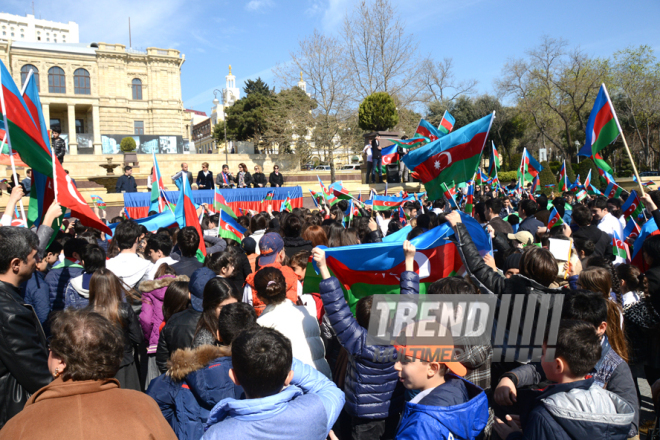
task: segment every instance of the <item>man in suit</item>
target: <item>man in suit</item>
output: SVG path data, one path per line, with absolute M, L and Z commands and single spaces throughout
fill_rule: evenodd
M 382 148 L 380 145 L 380 137 L 378 133 L 371 143 L 372 147 L 372 162 L 373 166 L 371 174 L 374 178 L 372 179 L 372 183 L 375 183 L 375 174 L 379 175 L 378 176 L 378 183 L 382 183 L 382 154 L 381 152 Z
M 135 179 L 132 175 L 132 166 L 125 166 L 124 168 L 125 174 L 120 177 L 117 181 L 116 186 L 116 193 L 120 193 L 125 192 L 130 193 L 137 192 L 137 185 Z
M 181 170 L 171 177 L 174 182 L 183 174 L 185 174 L 186 175 L 191 186 L 192 186 L 193 182 L 193 177 L 192 173 L 188 171 L 188 164 L 186 163 L 182 163 L 181 166 Z

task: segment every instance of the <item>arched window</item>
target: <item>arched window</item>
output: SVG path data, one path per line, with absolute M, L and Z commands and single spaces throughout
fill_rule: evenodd
M 86 70 L 81 68 L 74 71 L 74 94 L 84 94 L 88 95 L 91 94 L 90 77 L 90 73 Z
M 58 67 L 53 67 L 48 70 L 48 75 L 49 93 L 66 93 L 65 79 L 65 75 L 64 70 Z
M 142 81 L 136 78 L 132 80 L 132 99 L 135 100 L 142 100 Z
M 22 85 L 24 85 L 31 69 L 33 72 L 34 79 L 36 82 L 38 90 L 40 91 L 39 75 L 39 71 L 38 70 L 35 66 L 28 64 L 21 66 L 21 79 Z

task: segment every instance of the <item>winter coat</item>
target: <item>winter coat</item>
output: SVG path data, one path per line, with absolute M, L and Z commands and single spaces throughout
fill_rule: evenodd
M 64 381 L 58 378 L 31 396 L 23 411 L 11 420 L 0 433 L 0 440 L 25 440 L 40 439 L 63 440 L 85 440 L 89 439 L 118 440 L 130 439 L 141 440 L 155 439 L 164 440 L 176 440 L 175 434 L 167 423 L 153 399 L 138 391 L 121 389 L 119 383 L 116 379 L 77 381 Z
M 156 354 L 156 362 L 160 372 L 163 373 L 167 370 L 167 362 L 170 358 L 170 354 L 181 348 L 187 348 L 191 347 L 198 321 L 202 313 L 189 306 L 189 308 L 170 317 L 170 318 L 160 332 Z
M 239 399 L 244 397 L 243 389 L 232 382 L 228 375 L 228 371 L 232 368 L 231 351 L 227 346 L 219 347 L 206 345 L 193 349 L 181 349 L 174 352 L 168 364 L 168 371 L 151 382 L 147 392 L 158 404 L 163 415 L 176 434 L 179 440 L 199 440 L 204 433 L 203 428 L 213 407 L 224 399 L 229 398 Z
M 39 271 L 35 271 L 30 279 L 21 286 L 21 291 L 25 304 L 31 305 L 34 309 L 41 324 L 43 325 L 46 321 L 50 312 L 49 285 L 46 283 L 45 278 L 46 274 Z
M 242 187 L 238 186 L 239 185 L 240 177 L 240 173 L 237 173 L 236 177 L 235 178 L 235 182 L 238 188 L 251 188 L 253 182 L 252 177 L 252 175 L 248 172 L 244 172 L 243 181 L 244 179 L 244 185 L 246 186 Z
M 304 306 L 297 306 L 286 298 L 281 304 L 269 304 L 257 320 L 259 325 L 277 330 L 289 339 L 291 343 L 293 356 L 303 362 L 317 369 L 327 377 L 332 379 L 332 373 L 325 357 L 325 349 L 320 336 L 320 330 L 316 316 L 311 316 Z
M 413 439 L 417 440 L 434 439 L 473 439 L 482 432 L 488 421 L 488 402 L 485 392 L 480 388 L 464 379 L 448 373 L 445 377 L 446 382 L 437 387 L 417 403 L 406 402 L 396 435 L 397 440 Z
M 204 266 L 196 257 L 183 257 L 176 263 L 171 266 L 172 268 L 178 276 L 185 276 L 190 277 L 194 271 Z
M 284 249 L 286 256 L 290 258 L 297 253 L 304 250 L 311 251 L 313 247 L 311 241 L 305 240 L 300 237 L 291 238 L 293 237 L 283 237 Z
M 58 138 L 54 138 L 51 140 L 51 144 L 55 155 L 60 161 L 61 162 L 66 153 L 66 143 L 63 138 L 59 137 Z
M 393 347 L 367 345 L 367 330 L 358 324 L 345 300 L 341 285 L 335 276 L 321 282 L 319 288 L 326 312 L 327 317 L 341 344 L 349 354 L 344 388 L 346 395 L 346 411 L 350 416 L 371 419 L 382 419 L 399 415 L 404 402 L 403 389 L 399 382 L 398 372 L 394 370 L 394 363 L 388 355 L 380 357 L 376 352 L 392 355 Z M 401 276 L 401 294 L 419 294 L 419 275 L 413 272 L 404 271 Z
M 63 262 L 59 263 L 53 267 L 45 277 L 45 282 L 49 285 L 50 297 L 50 305 L 51 311 L 56 311 L 63 310 L 65 305 L 64 295 L 68 284 L 71 279 L 82 275 L 83 271 L 83 267 L 65 258 Z
M 271 187 L 276 187 L 278 184 L 280 188 L 281 187 L 283 186 L 283 177 L 281 173 L 277 174 L 276 175 L 273 171 L 269 176 L 269 182 Z
M 124 349 L 124 355 L 120 367 L 123 367 L 134 362 L 134 346 L 138 346 L 144 342 L 144 337 L 141 331 L 138 318 L 132 308 L 128 303 L 123 302 L 120 303 L 119 312 L 122 322 L 122 328 L 124 335 L 125 348 Z
M 118 178 L 116 184 L 115 193 L 122 193 L 122 191 L 128 193 L 132 193 L 137 192 L 137 186 L 135 178 L 131 175 L 126 175 L 124 174 Z
M 189 281 L 188 276 L 181 276 L 166 275 L 153 281 L 145 281 L 140 284 L 139 289 L 142 293 L 142 308 L 139 319 L 147 345 L 147 352 L 150 354 L 156 353 L 160 333 L 159 330 L 160 326 L 163 321 L 163 312 L 162 308 L 165 294 L 169 285 L 176 281 Z
M 271 267 L 279 269 L 284 277 L 287 285 L 287 299 L 296 304 L 298 300 L 298 278 L 294 271 L 289 267 L 275 262 L 271 264 L 262 266 L 260 268 Z M 248 275 L 245 280 L 244 301 L 250 303 L 254 307 L 258 317 L 263 313 L 266 307 L 265 303 L 259 298 L 255 289 L 254 288 L 254 281 L 257 271 Z
M 629 429 L 634 417 L 634 411 L 631 405 L 615 394 L 610 392 L 595 384 L 593 378 L 570 383 L 553 385 L 546 388 L 536 397 L 531 405 L 524 407 L 521 415 L 522 429 L 523 433 L 517 432 L 508 436 L 507 440 L 522 439 L 524 434 L 524 438 L 544 440 L 570 440 L 599 439 L 624 440 L 628 438 Z
M 294 373 L 290 385 L 277 394 L 262 398 L 240 400 L 229 398 L 224 399 L 212 409 L 206 425 L 208 429 L 203 438 L 207 440 L 234 439 L 287 439 L 324 440 L 337 419 L 344 405 L 344 393 L 333 383 L 322 374 L 294 357 L 291 369 Z
M 30 306 L 25 306 L 18 288 L 8 283 L 0 282 L 0 428 L 11 418 L 22 410 L 29 396 L 50 383 L 52 378 L 47 366 L 48 360 L 47 342 L 37 316 Z
M 267 185 L 267 181 L 264 173 L 254 173 L 253 175 L 252 173 L 253 183 L 253 187 L 255 188 L 259 188 L 259 184 L 263 185 L 260 187 L 266 187 Z
M 72 308 L 78 309 L 86 307 L 89 303 L 89 284 L 93 274 L 84 273 L 79 276 L 71 279 L 66 288 L 64 297 L 65 303 L 65 308 L 74 307 Z
M 655 368 L 660 368 L 660 336 L 657 331 L 660 327 L 660 315 L 652 301 L 653 296 L 650 298 L 646 297 L 635 303 L 625 308 L 623 312 L 626 335 L 630 342 L 631 354 L 631 364 L 649 366 Z M 655 275 L 652 268 L 645 273 L 650 285 L 652 279 Z M 655 295 L 660 295 L 659 291 Z
M 591 240 L 595 245 L 594 255 L 605 256 L 611 255 L 612 252 L 611 239 L 608 234 L 602 231 L 595 225 L 591 225 L 583 227 L 577 227 L 577 230 L 574 229 L 571 236 L 575 239 Z

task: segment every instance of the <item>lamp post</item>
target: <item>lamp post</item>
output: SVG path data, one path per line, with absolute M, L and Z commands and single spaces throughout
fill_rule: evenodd
M 228 149 L 227 140 L 226 125 L 226 121 L 227 115 L 224 110 L 224 104 L 223 107 L 223 118 L 224 132 L 225 154 L 225 163 L 228 164 Z M 217 93 L 223 93 L 218 89 L 213 90 L 215 100 L 217 100 Z

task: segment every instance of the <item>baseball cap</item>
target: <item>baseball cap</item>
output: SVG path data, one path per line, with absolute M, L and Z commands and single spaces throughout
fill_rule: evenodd
M 534 242 L 534 238 L 532 234 L 530 232 L 526 231 L 520 231 L 515 234 L 507 234 L 507 238 L 511 240 L 516 240 L 525 245 L 533 244 Z
M 210 268 L 203 267 L 194 271 L 189 280 L 189 289 L 191 296 L 190 298 L 192 307 L 197 311 L 202 312 L 203 310 L 203 295 L 204 289 L 208 281 L 217 276 Z
M 247 238 L 244 238 L 241 244 L 246 254 L 249 255 L 256 253 L 256 242 L 253 238 L 249 237 L 245 237 Z
M 462 377 L 467 374 L 467 369 L 459 362 L 447 361 L 449 362 L 440 361 L 433 358 L 436 353 L 441 353 L 441 356 L 448 355 L 453 355 L 454 349 L 454 345 L 394 345 L 396 351 L 400 353 L 403 352 L 403 356 L 426 362 L 437 362 L 445 364 L 453 373 Z M 430 355 L 430 359 L 426 356 Z
M 260 257 L 259 262 L 260 266 L 271 264 L 276 260 L 277 256 L 284 248 L 283 240 L 279 234 L 271 232 L 264 235 L 259 241 Z

